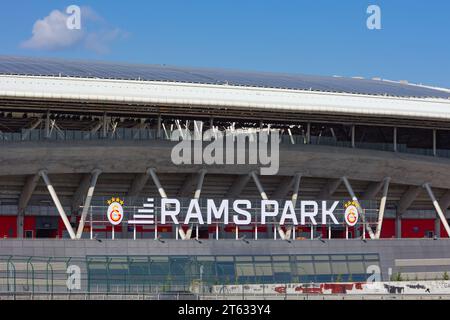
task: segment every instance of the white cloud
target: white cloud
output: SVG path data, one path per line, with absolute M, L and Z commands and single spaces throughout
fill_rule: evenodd
M 93 10 L 88 7 L 81 7 L 81 16 L 82 26 L 80 30 L 72 30 L 67 27 L 66 22 L 69 16 L 65 13 L 58 10 L 53 10 L 49 15 L 42 19 L 37 20 L 34 24 L 31 38 L 21 43 L 21 47 L 26 49 L 54 51 L 75 48 L 83 48 L 101 54 L 109 52 L 109 46 L 113 41 L 124 38 L 128 35 L 118 28 L 109 26 L 107 22 Z

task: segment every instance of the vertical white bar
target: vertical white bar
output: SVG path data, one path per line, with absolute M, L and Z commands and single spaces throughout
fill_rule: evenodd
M 397 127 L 394 127 L 393 134 L 393 140 L 394 152 L 395 152 L 399 151 L 397 149 Z
M 90 209 L 90 238 L 92 241 L 93 237 L 93 223 L 92 210 L 92 206 Z
M 179 240 L 179 227 L 177 224 L 176 229 L 176 240 Z
M 348 226 L 347 224 L 345 227 L 345 231 L 346 239 L 348 240 L 349 239 Z
M 216 240 L 219 240 L 219 226 L 217 222 L 216 225 Z
M 329 224 L 328 227 L 328 239 L 331 239 L 331 224 Z
M 155 214 L 155 229 L 154 233 L 155 237 L 155 240 L 158 239 L 158 232 L 157 225 L 158 227 L 157 221 L 157 217 Z
M 312 223 L 310 226 L 310 239 L 313 240 L 314 236 L 314 227 Z
M 355 148 L 355 125 L 352 125 L 351 130 L 351 144 L 352 148 Z
M 366 239 L 366 234 L 364 224 L 363 222 L 362 226 L 363 224 L 363 239 Z
M 112 235 L 111 233 L 112 237 L 112 240 L 116 239 L 115 238 L 115 227 L 113 224 L 112 229 Z
M 133 232 L 133 239 L 136 240 L 136 225 L 134 225 Z
M 293 236 L 292 240 L 296 240 L 296 226 L 294 226 L 296 225 L 292 226 L 292 238 Z
M 274 240 L 278 239 L 277 238 L 277 229 L 274 223 L 273 228 Z
M 235 228 L 236 240 L 240 239 L 239 238 L 239 231 L 237 225 Z
M 433 129 L 433 156 L 436 156 L 437 154 L 437 146 L 436 133 L 436 129 Z
M 450 227 L 448 223 L 444 213 L 441 208 L 437 200 L 434 195 L 434 194 L 429 183 L 425 183 L 423 186 L 427 191 L 430 198 L 444 228 L 448 235 L 450 235 Z
M 258 240 L 258 227 L 256 223 L 255 225 L 255 229 L 254 233 L 255 231 L 254 238 L 256 240 Z
M 199 238 L 199 226 L 200 225 L 196 224 L 196 237 L 197 241 Z

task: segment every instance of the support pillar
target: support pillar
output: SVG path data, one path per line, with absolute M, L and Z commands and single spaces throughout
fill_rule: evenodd
M 431 199 L 437 213 L 448 235 L 450 235 L 450 228 L 445 216 L 436 198 L 435 197 L 433 192 L 429 183 L 425 183 L 423 186 L 427 191 L 430 198 Z
M 343 181 L 353 201 L 357 204 L 357 208 L 362 219 L 365 224 L 366 229 L 369 234 L 370 238 L 374 240 L 375 236 L 368 222 L 366 221 L 365 216 L 365 215 L 359 202 L 347 178 L 346 176 L 342 177 L 342 181 Z
M 435 228 L 434 233 L 435 237 L 440 238 L 441 236 L 441 234 L 440 229 L 441 231 L 440 222 L 440 218 L 438 217 L 436 217 L 434 221 L 435 221 Z
M 204 178 L 207 172 L 207 170 L 203 169 L 204 170 L 200 170 L 198 174 L 198 179 L 196 188 L 194 194 L 194 199 L 197 199 L 197 201 L 200 197 L 203 185 Z M 189 240 L 191 238 L 192 230 L 194 226 L 195 225 L 191 225 L 187 231 L 185 238 L 187 240 Z M 198 241 L 198 222 L 196 225 L 196 235 Z
M 85 200 L 82 212 L 77 231 L 76 236 L 77 239 L 80 239 L 82 235 L 84 228 L 86 219 L 91 202 L 94 192 L 98 177 L 101 173 L 101 170 L 97 169 L 96 169 L 92 171 L 91 176 L 90 183 L 87 194 Z
M 397 213 L 395 224 L 395 230 L 396 230 L 395 234 L 396 238 L 401 239 L 402 235 L 402 231 L 401 233 L 402 227 L 402 220 L 401 215 Z
M 383 194 L 380 203 L 380 205 L 378 217 L 378 222 L 377 224 L 375 238 L 378 239 L 380 238 L 384 216 L 387 198 L 388 191 L 390 182 L 390 178 L 388 177 L 383 180 L 385 180 L 383 190 Z
M 26 209 L 33 193 L 38 183 L 40 176 L 37 174 L 27 177 L 27 178 L 19 199 L 18 207 L 17 226 L 17 238 L 22 239 L 24 236 L 24 218 Z
M 257 176 L 255 171 L 253 171 L 252 170 L 251 175 L 263 200 L 268 200 L 267 194 L 265 192 Z M 281 239 L 285 240 L 286 239 L 286 235 L 279 224 L 278 223 L 274 217 L 274 222 L 277 226 L 277 230 L 281 238 Z
M 43 179 L 51 196 L 54 203 L 58 211 L 69 234 L 71 238 L 72 239 L 76 239 L 76 235 L 62 206 L 57 195 L 45 170 L 40 170 L 39 174 Z

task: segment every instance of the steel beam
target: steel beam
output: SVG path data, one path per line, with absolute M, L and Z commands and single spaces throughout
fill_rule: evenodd
M 40 118 L 38 119 L 37 119 L 32 123 L 31 123 L 30 127 L 26 129 L 22 136 L 22 140 L 26 140 L 29 136 L 32 130 L 36 129 L 42 122 L 42 119 Z
M 450 228 L 445 216 L 436 198 L 435 197 L 433 192 L 429 183 L 425 183 L 423 186 L 426 190 L 441 221 L 448 235 L 450 235 Z
M 40 173 L 39 174 L 43 179 L 51 196 L 54 203 L 58 211 L 69 234 L 71 238 L 72 239 L 76 239 L 76 237 L 75 233 L 65 212 L 55 191 L 47 174 L 46 170 L 42 170 L 38 172 Z
M 97 169 L 93 170 L 90 177 L 90 181 L 83 208 L 82 212 L 77 231 L 76 238 L 79 239 L 81 238 L 84 228 L 85 222 L 87 215 L 91 202 L 98 177 L 101 173 L 101 170 Z
M 99 121 L 90 131 L 90 132 L 85 134 L 84 137 L 86 139 L 87 139 L 92 135 L 97 132 L 98 132 L 99 129 L 103 126 L 103 122 L 101 121 Z

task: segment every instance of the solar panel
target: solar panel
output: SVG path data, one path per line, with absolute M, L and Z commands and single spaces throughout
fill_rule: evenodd
M 154 81 L 165 81 L 189 83 L 216 84 L 224 84 L 240 86 L 291 89 L 300 90 L 378 95 L 398 96 L 403 97 L 429 97 L 450 99 L 450 92 L 436 89 L 395 82 L 376 80 L 335 77 L 258 72 L 248 72 L 231 70 L 213 69 L 185 68 L 161 65 L 146 65 L 91 61 L 74 61 L 57 59 L 4 56 L 0 56 L 0 74 L 6 75 L 10 74 L 23 75 L 94 78 Z

